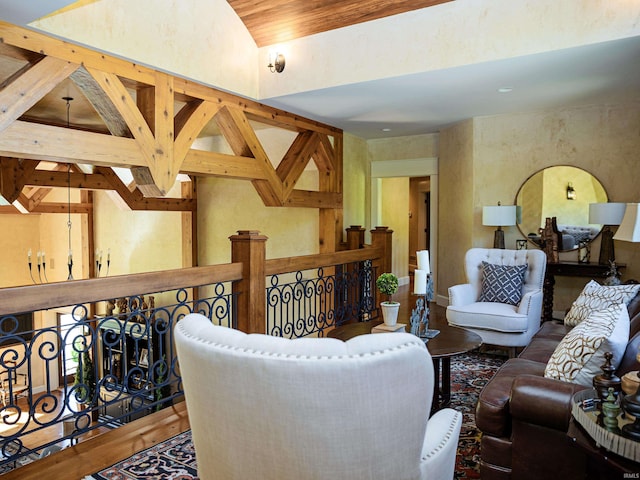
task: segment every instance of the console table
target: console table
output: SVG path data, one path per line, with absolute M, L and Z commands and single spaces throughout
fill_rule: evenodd
M 610 269 L 610 265 L 603 265 L 596 263 L 584 263 L 564 261 L 556 263 L 547 263 L 543 291 L 543 306 L 542 321 L 548 321 L 552 320 L 555 276 L 579 277 L 600 278 L 605 278 Z M 616 264 L 617 269 L 620 271 L 625 268 L 626 264 Z

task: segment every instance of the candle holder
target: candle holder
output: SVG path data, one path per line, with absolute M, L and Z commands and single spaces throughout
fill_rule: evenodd
M 429 303 L 433 298 L 433 285 L 431 275 L 427 275 L 426 290 L 421 293 L 417 293 L 418 297 L 416 301 L 416 308 L 412 310 L 412 313 L 410 319 L 411 329 L 411 333 L 426 341 L 438 335 L 441 331 L 434 329 L 429 329 Z

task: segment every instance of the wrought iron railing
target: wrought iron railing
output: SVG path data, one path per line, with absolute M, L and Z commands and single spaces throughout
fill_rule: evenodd
M 154 297 L 140 295 L 119 299 L 117 307 L 110 301 L 103 302 L 107 311 L 102 315 L 91 314 L 97 304 L 78 304 L 69 309 L 59 309 L 68 312 L 73 320 L 69 323 L 30 330 L 20 330 L 24 315 L 6 315 L 0 318 L 0 387 L 3 405 L 0 410 L 0 471 L 34 460 L 53 446 L 66 442 L 71 444 L 91 430 L 114 427 L 167 406 L 183 395 L 173 340 L 173 325 L 189 312 L 200 312 L 217 324 L 233 327 L 235 301 L 228 284 L 219 283 L 208 287 L 201 287 L 199 291 L 210 290 L 209 295 L 195 300 L 187 289 L 153 294 L 173 301 L 160 306 L 150 306 L 147 302 Z M 59 365 L 75 364 L 78 369 L 71 375 L 58 379 Z M 53 428 L 58 430 L 54 435 L 47 435 Z M 41 316 L 36 311 L 33 319 Z M 38 439 L 51 438 L 43 442 Z
M 342 265 L 327 269 L 322 267 L 313 270 L 299 271 L 292 273 L 271 275 L 267 281 L 267 304 L 266 323 L 267 333 L 271 335 L 292 338 L 314 335 L 322 337 L 328 329 L 339 326 L 348 321 L 361 321 L 376 318 L 378 311 L 375 307 L 375 291 L 372 287 L 372 281 L 375 277 L 375 271 L 370 261 Z
M 0 289 L 0 421 L 0 473 L 36 458 L 51 448 L 74 442 L 93 430 L 114 427 L 169 405 L 183 395 L 172 335 L 174 324 L 188 312 L 201 312 L 215 323 L 240 329 L 239 305 L 253 303 L 259 295 L 266 306 L 266 314 L 256 322 L 255 328 L 272 335 L 285 337 L 324 336 L 328 329 L 348 321 L 368 320 L 377 316 L 374 285 L 376 263 L 381 257 L 381 248 L 371 248 L 333 253 L 267 260 L 258 277 L 266 281 L 266 288 L 256 290 L 254 295 L 237 287 L 250 284 L 251 273 L 243 275 L 243 264 L 239 262 L 221 265 L 22 287 Z M 59 365 L 76 365 L 77 371 L 58 380 Z M 55 316 L 65 314 L 71 321 L 58 325 Z M 35 319 L 39 328 L 24 327 Z

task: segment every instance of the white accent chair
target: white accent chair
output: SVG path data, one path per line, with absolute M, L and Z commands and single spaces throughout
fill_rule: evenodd
M 452 479 L 462 415 L 451 408 L 440 410 L 429 418 L 434 385 L 433 363 L 423 341 L 407 333 L 387 333 L 359 336 L 346 342 L 329 338 L 286 339 L 258 334 L 250 334 L 215 325 L 201 314 L 189 314 L 176 324 L 175 340 L 197 459 L 199 477 L 203 479 L 320 480 L 366 480 Z
M 449 287 L 449 305 L 446 311 L 447 320 L 450 325 L 468 329 L 480 335 L 485 344 L 509 347 L 512 355 L 516 348 L 528 345 L 535 332 L 540 328 L 543 297 L 543 287 L 547 263 L 546 254 L 540 250 L 517 250 L 473 248 L 465 254 L 465 271 L 468 283 Z M 525 274 L 521 302 L 517 305 L 478 301 L 482 287 L 482 261 L 492 264 L 510 266 L 528 264 Z

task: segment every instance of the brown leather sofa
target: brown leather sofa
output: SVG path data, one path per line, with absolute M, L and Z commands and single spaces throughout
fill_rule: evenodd
M 508 359 L 488 383 L 480 394 L 476 410 L 476 425 L 482 433 L 480 470 L 482 480 L 507 479 L 517 480 L 552 478 L 568 480 L 585 478 L 587 462 L 584 453 L 570 442 L 566 434 L 571 416 L 571 400 L 575 393 L 586 388 L 580 385 L 544 378 L 545 366 L 559 342 L 570 329 L 559 322 L 545 322 L 529 344 L 517 358 Z M 630 371 L 640 369 L 636 357 L 640 343 L 640 293 L 629 304 L 628 309 L 631 320 L 630 339 L 623 358 L 616 372 L 619 377 Z

